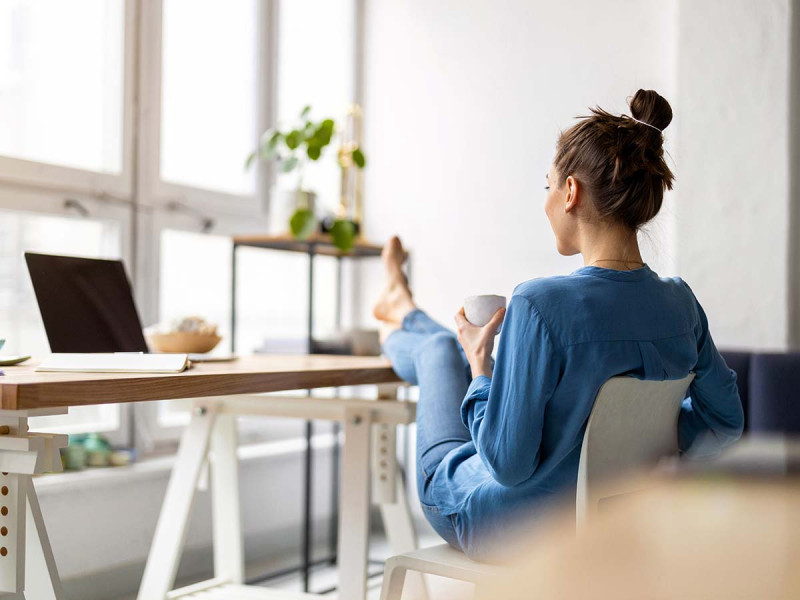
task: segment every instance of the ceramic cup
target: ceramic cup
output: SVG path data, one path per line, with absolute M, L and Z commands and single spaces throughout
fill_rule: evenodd
M 486 325 L 498 309 L 506 307 L 506 297 L 497 295 L 477 295 L 467 297 L 464 301 L 465 316 L 469 322 L 475 325 L 482 326 Z M 500 333 L 502 325 L 498 329 L 496 333 Z

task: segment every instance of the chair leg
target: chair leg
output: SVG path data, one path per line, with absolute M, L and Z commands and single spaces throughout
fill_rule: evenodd
M 401 600 L 407 570 L 405 566 L 399 564 L 395 558 L 390 558 L 385 562 L 384 574 L 381 592 L 381 600 Z

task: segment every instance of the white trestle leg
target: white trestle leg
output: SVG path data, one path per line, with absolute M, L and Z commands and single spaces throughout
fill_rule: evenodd
M 67 409 L 42 409 L 27 411 L 0 410 L 0 595 L 13 594 L 18 598 L 42 600 L 62 600 L 63 594 L 53 555 L 45 529 L 35 490 L 32 481 L 32 475 L 61 470 L 60 448 L 66 447 L 68 436 L 32 433 L 28 432 L 27 419 L 31 416 L 46 416 L 66 413 Z
M 138 595 L 138 600 L 164 600 L 173 585 L 186 536 L 188 520 L 191 512 L 196 490 L 208 453 L 210 439 L 216 418 L 216 410 L 213 407 L 195 411 L 181 441 L 174 467 L 171 475 Z
M 238 473 L 237 438 L 237 424 L 236 417 L 232 415 L 218 415 L 211 442 L 211 473 L 214 574 L 215 578 L 237 584 L 243 583 L 244 575 L 244 565 Z
M 26 537 L 27 541 L 25 598 L 32 600 L 61 600 L 63 596 L 63 591 L 57 572 L 54 558 L 45 527 L 43 518 L 34 487 L 31 481 L 28 481 Z
M 373 501 L 379 505 L 384 528 L 392 555 L 399 555 L 418 549 L 418 542 L 402 476 L 397 465 L 397 426 L 385 423 L 373 425 L 372 463 Z M 414 571 L 406 573 L 405 586 L 409 598 L 416 600 L 427 600 L 428 596 L 427 586 L 423 574 Z M 395 399 L 397 394 L 397 386 L 386 385 L 379 388 L 379 399 Z
M 370 500 L 369 495 L 369 462 L 371 430 L 370 410 L 352 408 L 345 410 L 344 430 L 345 442 L 343 447 L 340 492 L 339 536 L 338 553 L 339 597 L 343 599 L 361 600 L 366 597 L 366 568 L 368 548 L 368 533 Z

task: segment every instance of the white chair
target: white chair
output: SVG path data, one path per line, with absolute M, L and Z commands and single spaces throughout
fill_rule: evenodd
M 626 377 L 612 377 L 599 389 L 584 435 L 579 464 L 576 499 L 576 524 L 579 531 L 596 516 L 601 500 L 637 491 L 642 482 L 629 476 L 653 468 L 661 458 L 678 453 L 677 424 L 681 403 L 695 374 L 677 380 L 649 381 Z M 400 600 L 407 570 L 412 570 L 476 584 L 476 597 L 480 597 L 482 584 L 503 574 L 504 567 L 479 563 L 468 558 L 462 552 L 443 544 L 388 558 L 385 566 L 381 600 Z

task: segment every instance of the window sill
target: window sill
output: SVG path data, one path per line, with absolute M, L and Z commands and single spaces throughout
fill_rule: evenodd
M 58 494 L 78 490 L 84 491 L 88 489 L 117 485 L 123 481 L 127 484 L 140 480 L 146 480 L 168 476 L 175 463 L 176 455 L 146 458 L 126 467 L 89 468 L 85 470 L 42 475 L 35 478 L 35 487 L 38 495 Z M 238 455 L 240 467 L 256 461 L 273 459 L 302 452 L 305 448 L 305 438 L 294 438 L 288 440 L 265 442 L 243 445 L 238 448 Z M 334 435 L 329 433 L 312 436 L 312 448 L 316 450 L 324 450 L 332 447 L 334 443 Z

